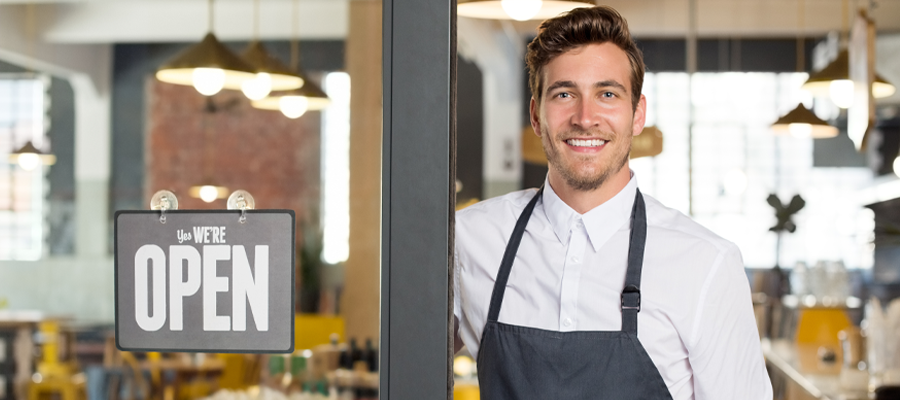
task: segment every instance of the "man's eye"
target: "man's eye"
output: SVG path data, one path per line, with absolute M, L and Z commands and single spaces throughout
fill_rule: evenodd
M 603 92 L 601 96 L 606 98 L 610 98 L 615 97 L 615 94 L 611 92 Z
M 558 98 L 566 98 L 571 97 L 569 93 L 565 92 L 561 92 L 563 93 L 559 93 L 555 96 Z

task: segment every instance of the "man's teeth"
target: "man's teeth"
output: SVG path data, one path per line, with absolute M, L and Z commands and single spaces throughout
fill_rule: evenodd
M 573 146 L 582 147 L 597 147 L 602 145 L 606 143 L 607 141 L 599 139 L 584 140 L 576 139 L 570 139 L 565 141 L 566 143 Z

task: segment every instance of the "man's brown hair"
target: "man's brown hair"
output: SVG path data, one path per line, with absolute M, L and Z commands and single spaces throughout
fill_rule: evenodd
M 613 43 L 626 53 L 631 65 L 631 85 L 633 110 L 637 108 L 641 93 L 645 69 L 642 54 L 631 36 L 625 19 L 613 8 L 606 6 L 595 6 L 575 9 L 556 17 L 544 21 L 538 29 L 538 34 L 528 46 L 526 60 L 529 71 L 529 83 L 533 98 L 540 104 L 543 85 L 541 78 L 542 68 L 556 57 L 572 49 L 589 44 Z

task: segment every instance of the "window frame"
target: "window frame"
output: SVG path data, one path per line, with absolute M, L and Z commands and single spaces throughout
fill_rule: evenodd
M 381 284 L 380 399 L 452 398 L 452 316 L 453 232 L 455 207 L 456 85 L 456 0 L 383 0 L 383 137 L 382 160 L 382 243 Z

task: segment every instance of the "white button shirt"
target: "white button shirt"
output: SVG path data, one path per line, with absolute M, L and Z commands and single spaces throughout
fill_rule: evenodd
M 644 194 L 647 214 L 647 235 L 641 282 L 641 310 L 638 315 L 638 338 L 660 373 L 675 400 L 688 399 L 772 399 L 772 390 L 761 350 L 747 279 L 739 250 L 735 245 L 717 236 L 679 212 L 668 208 Z M 584 214 L 579 214 L 562 201 L 545 180 L 545 189 L 529 221 L 512 268 L 499 316 L 502 323 L 556 331 L 621 330 L 620 295 L 624 286 L 630 231 L 630 218 L 637 185 L 633 176 L 627 186 L 612 199 Z M 521 212 L 538 190 L 530 189 L 487 200 L 456 212 L 455 315 L 459 322 L 459 336 L 473 356 L 477 357 L 495 280 L 506 245 Z

